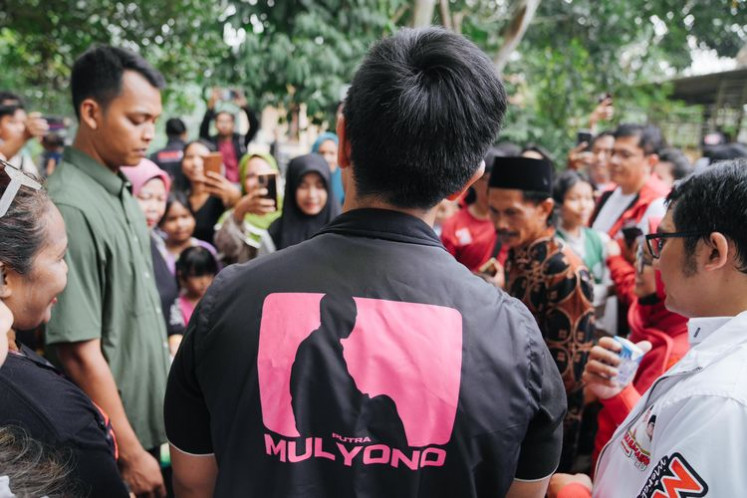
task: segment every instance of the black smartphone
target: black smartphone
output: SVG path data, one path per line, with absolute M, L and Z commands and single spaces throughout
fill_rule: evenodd
M 275 201 L 275 208 L 278 209 L 277 182 L 277 174 L 266 174 L 262 175 L 258 175 L 258 183 L 260 187 L 267 190 L 267 194 L 262 197 L 268 199 Z
M 588 145 L 591 145 L 592 135 L 590 132 L 586 131 L 579 131 L 577 134 L 577 145 L 579 145 L 584 142 Z

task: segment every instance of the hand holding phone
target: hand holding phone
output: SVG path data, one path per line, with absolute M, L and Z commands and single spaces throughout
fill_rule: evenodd
M 222 156 L 220 152 L 212 152 L 203 158 L 203 167 L 205 173 L 212 172 L 221 176 L 222 172 Z
M 277 210 L 278 206 L 277 183 L 277 174 L 264 174 L 257 177 L 259 187 L 264 189 L 268 192 L 266 194 L 261 196 L 262 198 L 274 201 L 276 210 Z

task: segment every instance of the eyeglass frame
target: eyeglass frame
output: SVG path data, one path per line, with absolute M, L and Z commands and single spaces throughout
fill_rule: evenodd
M 649 259 L 645 253 L 644 246 L 640 243 L 636 256 L 635 269 L 638 274 L 642 274 L 645 266 L 653 266 L 653 256 Z M 650 249 L 649 252 L 650 255 Z
M 654 241 L 671 238 L 678 238 L 701 237 L 712 232 L 696 231 L 684 231 L 680 232 L 659 232 L 645 235 L 646 243 L 649 251 L 653 259 L 659 259 L 661 255 L 661 250 L 663 246 L 658 242 L 654 243 Z
M 25 186 L 37 191 L 42 189 L 42 184 L 18 168 L 7 161 L 0 159 L 0 170 L 6 173 L 10 179 L 10 181 L 0 198 L 0 218 L 6 215 L 21 186 Z

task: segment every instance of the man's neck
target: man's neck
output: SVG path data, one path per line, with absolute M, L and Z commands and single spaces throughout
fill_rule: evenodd
M 642 177 L 640 181 L 633 185 L 625 186 L 620 185 L 621 191 L 623 195 L 628 195 L 635 194 L 639 193 L 641 189 L 642 189 L 649 179 L 650 175 L 651 174 L 647 174 Z
M 472 216 L 480 220 L 488 219 L 489 215 L 487 206 L 482 205 L 480 202 L 476 202 L 468 206 L 468 210 Z
M 354 196 L 346 196 L 342 212 L 346 212 L 358 209 L 381 209 L 395 211 L 410 215 L 420 219 L 433 228 L 436 216 L 437 206 L 428 210 L 412 209 L 399 207 L 386 202 L 378 198 L 368 197 L 361 199 Z
M 88 155 L 111 172 L 116 173 L 119 171 L 119 165 L 114 166 L 108 165 L 99 153 L 91 140 L 83 134 L 77 133 L 72 147 Z
M 10 351 L 12 351 L 17 353 L 20 352 L 16 340 L 16 334 L 15 330 L 11 328 L 7 331 L 8 349 Z

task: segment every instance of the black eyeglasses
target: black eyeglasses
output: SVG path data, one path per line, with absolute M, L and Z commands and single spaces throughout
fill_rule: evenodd
M 635 269 L 639 274 L 643 273 L 645 266 L 652 266 L 653 260 L 645 251 L 642 244 L 639 245 L 637 252 Z
M 648 249 L 654 259 L 660 259 L 661 251 L 664 245 L 665 240 L 669 238 L 680 238 L 697 237 L 705 235 L 707 232 L 697 231 L 685 231 L 681 232 L 659 233 L 647 234 L 645 237 Z
M 4 172 L 11 179 L 5 190 L 0 198 L 0 218 L 2 218 L 8 211 L 12 202 L 15 198 L 21 186 L 25 186 L 35 190 L 39 190 L 43 187 L 39 182 L 29 176 L 21 170 L 6 161 L 0 159 L 0 172 Z

